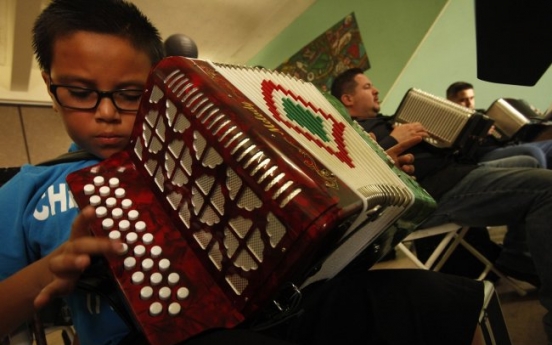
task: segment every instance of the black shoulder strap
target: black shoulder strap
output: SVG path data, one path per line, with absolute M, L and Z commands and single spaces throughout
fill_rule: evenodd
M 78 151 L 68 152 L 63 154 L 55 158 L 41 162 L 42 163 L 36 164 L 39 166 L 48 166 L 75 161 L 89 159 L 96 159 L 98 158 L 84 150 L 76 150 Z M 2 167 L 0 170 L 0 187 L 4 184 L 20 171 L 20 167 Z
M 0 168 L 0 187 L 4 184 L 20 171 L 20 167 L 4 167 Z
M 98 159 L 97 157 L 88 152 L 84 150 L 78 150 L 76 151 L 68 152 L 61 155 L 55 158 L 41 162 L 36 165 L 40 166 L 49 166 L 53 165 L 81 160 L 90 159 Z

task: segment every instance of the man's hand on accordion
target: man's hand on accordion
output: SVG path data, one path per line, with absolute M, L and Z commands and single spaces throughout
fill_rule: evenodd
M 414 136 L 395 145 L 387 150 L 385 151 L 393 160 L 396 166 L 411 176 L 415 171 L 413 163 L 414 163 L 414 155 L 410 154 L 403 154 L 403 152 L 414 146 L 422 141 L 422 136 Z
M 429 136 L 428 132 L 420 122 L 414 122 L 410 123 L 406 123 L 395 126 L 390 134 L 399 144 L 414 137 L 420 137 L 424 138 Z
M 34 305 L 38 309 L 46 305 L 52 298 L 68 294 L 74 290 L 76 284 L 82 273 L 90 264 L 92 255 L 114 255 L 121 250 L 121 243 L 105 238 L 92 237 L 89 228 L 89 223 L 94 216 L 94 208 L 88 207 L 82 210 L 73 223 L 71 235 L 69 239 L 44 259 L 48 260 L 46 264 L 48 268 L 48 272 L 44 272 L 43 287 L 34 300 Z

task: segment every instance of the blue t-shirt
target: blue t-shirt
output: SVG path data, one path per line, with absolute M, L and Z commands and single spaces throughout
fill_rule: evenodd
M 74 162 L 43 166 L 24 165 L 18 173 L 0 189 L 0 238 L 4 244 L 0 248 L 0 280 L 5 279 L 26 266 L 51 252 L 68 239 L 73 221 L 79 211 L 72 198 L 65 180 L 67 174 L 99 162 L 95 160 L 83 160 Z M 96 294 L 82 291 L 76 291 L 65 299 L 71 310 L 72 320 L 82 345 L 117 344 L 129 331 L 125 324 L 105 300 Z

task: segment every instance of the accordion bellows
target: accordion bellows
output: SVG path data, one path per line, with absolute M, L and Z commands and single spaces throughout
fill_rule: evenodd
M 330 99 L 310 84 L 286 75 L 261 69 L 221 64 L 172 56 L 160 62 L 151 72 L 128 149 L 96 165 L 69 175 L 68 181 L 76 202 L 82 207 L 91 203 L 96 207 L 98 218 L 92 229 L 95 235 L 127 240 L 128 253 L 117 258 L 108 258 L 110 268 L 133 315 L 151 344 L 174 344 L 210 328 L 233 327 L 255 314 L 272 299 L 283 285 L 305 286 L 316 281 L 333 277 L 361 252 L 371 251 L 374 263 L 426 218 L 435 206 L 433 199 L 409 177 L 396 168 L 380 147 Z

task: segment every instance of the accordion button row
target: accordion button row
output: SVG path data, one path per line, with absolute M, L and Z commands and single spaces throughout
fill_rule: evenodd
M 124 188 L 119 187 L 119 180 L 111 177 L 107 182 L 103 176 L 95 176 L 92 182 L 84 186 L 84 193 L 89 196 L 89 204 L 95 207 L 96 217 L 101 219 L 102 228 L 110 239 L 123 241 L 123 248 L 120 254 L 123 258 L 123 268 L 131 274 L 131 280 L 133 284 L 142 286 L 139 292 L 139 298 L 145 301 L 152 301 L 149 305 L 149 315 L 158 316 L 166 312 L 170 315 L 175 316 L 181 313 L 182 307 L 179 302 L 187 299 L 190 295 L 190 290 L 181 284 L 182 279 L 179 273 L 170 271 L 171 265 L 170 260 L 162 256 L 163 252 L 162 248 L 155 244 L 155 236 L 148 231 L 146 223 L 140 220 L 140 212 L 132 207 L 135 203 L 131 200 L 124 197 L 128 194 Z

